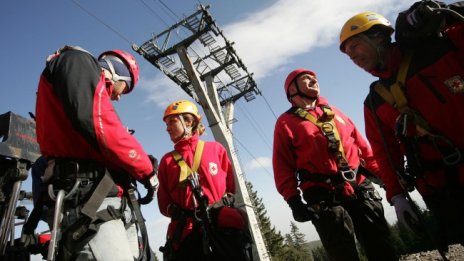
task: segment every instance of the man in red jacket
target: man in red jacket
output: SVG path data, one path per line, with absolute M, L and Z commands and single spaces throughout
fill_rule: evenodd
M 62 226 L 63 235 L 57 259 L 63 260 L 75 258 L 89 260 L 132 260 L 139 255 L 137 236 L 131 219 L 133 215 L 128 207 L 123 192 L 123 188 L 131 177 L 143 183 L 149 188 L 154 171 L 149 158 L 141 146 L 122 124 L 112 105 L 111 100 L 119 100 L 121 95 L 131 92 L 139 79 L 139 69 L 134 57 L 125 51 L 115 50 L 104 52 L 96 59 L 88 52 L 79 47 L 65 46 L 49 57 L 40 79 L 37 95 L 36 114 L 36 126 L 37 138 L 43 155 L 49 159 L 49 168 L 53 168 L 53 177 L 49 180 L 55 189 L 65 190 L 67 194 L 64 206 Z
M 312 221 L 331 260 L 359 260 L 354 235 L 362 245 L 369 260 L 398 260 L 389 239 L 389 230 L 384 214 L 380 196 L 367 176 L 377 175 L 379 171 L 377 164 L 373 158 L 372 151 L 351 120 L 335 107 L 329 106 L 328 101 L 319 95 L 320 91 L 316 73 L 303 68 L 292 71 L 287 77 L 285 83 L 285 93 L 293 107 L 281 115 L 276 122 L 274 136 L 273 159 L 274 176 L 277 189 L 290 206 L 294 219 L 299 222 Z M 307 204 L 303 203 L 300 194 L 300 189 Z
M 387 191 L 387 200 L 394 205 L 400 224 L 412 227 L 419 220 L 405 196 L 408 189 L 415 187 L 422 196 L 427 206 L 437 218 L 440 234 L 437 241 L 441 243 L 438 250 L 447 251 L 448 243 L 455 242 L 464 243 L 464 171 L 463 158 L 464 140 L 462 136 L 464 131 L 464 22 L 458 12 L 463 13 L 463 2 L 447 6 L 441 2 L 431 1 L 422 1 L 414 4 L 406 11 L 400 13 L 396 22 L 396 42 L 392 42 L 391 35 L 394 31 L 389 21 L 379 14 L 372 12 L 366 12 L 355 15 L 346 22 L 341 31 L 340 38 L 340 49 L 358 66 L 379 79 L 371 85 L 369 93 L 364 103 L 366 134 L 372 146 L 376 160 L 382 170 L 381 174 Z

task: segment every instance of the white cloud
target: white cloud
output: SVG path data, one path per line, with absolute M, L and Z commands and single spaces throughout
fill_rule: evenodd
M 171 80 L 171 79 L 160 73 L 152 78 L 141 78 L 139 82 L 139 87 L 144 90 L 148 93 L 145 100 L 146 102 L 150 102 L 163 109 L 163 110 L 171 103 L 177 100 L 186 99 L 190 99 L 188 95 Z
M 255 73 L 255 78 L 261 78 L 267 76 L 277 68 L 290 62 L 292 58 L 300 54 L 308 52 L 317 47 L 324 46 L 337 42 L 340 30 L 344 22 L 354 14 L 364 11 L 375 11 L 383 14 L 388 17 L 392 13 L 406 8 L 413 1 L 387 0 L 379 0 L 375 1 L 367 0 L 350 1 L 328 0 L 309 1 L 305 0 L 295 0 L 290 2 L 285 0 L 280 0 L 263 10 L 256 13 L 249 14 L 247 18 L 239 22 L 225 26 L 224 31 L 227 38 L 236 43 L 235 48 L 238 54 L 250 70 Z
M 295 0 L 291 1 L 285 0 L 279 0 L 268 7 L 257 12 L 249 14 L 238 22 L 227 25 L 219 25 L 227 39 L 235 43 L 234 47 L 237 53 L 249 70 L 254 73 L 254 78 L 259 79 L 268 76 L 273 72 L 289 63 L 300 54 L 308 53 L 315 48 L 332 44 L 338 42 L 339 32 L 344 22 L 354 14 L 365 11 L 375 11 L 383 14 L 387 17 L 407 8 L 414 1 L 408 0 L 379 0 L 375 1 L 369 0 L 346 1 L 334 0 Z M 189 98 L 177 85 L 164 75 L 160 73 L 157 77 L 150 79 L 142 79 L 141 83 L 148 92 L 147 102 L 152 102 L 163 108 L 171 102 L 178 99 Z M 199 43 L 193 46 L 200 53 L 205 52 Z M 193 51 L 191 55 L 197 55 Z
M 248 164 L 247 165 L 247 172 L 250 171 L 258 169 L 262 169 L 264 168 L 268 169 L 268 168 L 272 169 L 272 160 L 268 157 L 258 157 L 253 160 Z

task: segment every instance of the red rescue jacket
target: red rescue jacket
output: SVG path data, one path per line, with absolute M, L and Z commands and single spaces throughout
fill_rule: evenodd
M 328 148 L 328 141 L 318 126 L 313 123 L 289 112 L 285 112 L 279 117 L 275 125 L 273 152 L 273 167 L 276 186 L 279 193 L 283 196 L 286 201 L 290 198 L 299 194 L 298 189 L 297 179 L 295 174 L 297 170 L 303 169 L 311 173 L 332 175 L 338 172 L 337 161 Z M 376 174 L 378 173 L 378 166 L 374 160 L 370 146 L 364 139 L 351 120 L 335 107 L 331 107 L 335 114 L 334 121 L 338 130 L 340 137 L 349 166 L 353 169 L 357 168 L 361 163 L 361 157 L 366 163 L 365 168 Z M 320 106 L 329 104 L 324 97 L 319 97 L 315 110 L 307 111 L 318 118 L 322 116 L 323 112 Z M 302 183 L 300 188 L 303 190 L 313 186 L 323 186 L 335 190 L 335 186 L 320 182 L 306 181 Z M 347 196 L 354 194 L 353 187 L 345 181 L 343 194 Z M 356 184 L 362 183 L 366 178 L 362 175 L 357 175 Z
M 408 100 L 408 106 L 419 113 L 427 121 L 430 126 L 449 139 L 460 149 L 464 150 L 464 140 L 462 136 L 464 131 L 464 24 L 462 23 L 450 27 L 445 30 L 445 37 L 424 44 L 415 49 L 406 79 L 406 86 L 403 91 Z M 373 84 L 371 90 L 364 103 L 365 107 L 364 111 L 366 127 L 366 135 L 371 145 L 378 164 L 382 170 L 381 175 L 385 184 L 388 201 L 393 196 L 402 192 L 402 188 L 388 158 L 390 154 L 396 169 L 403 171 L 405 153 L 395 136 L 395 122 L 399 115 L 398 111 L 380 97 L 373 89 Z M 395 45 L 391 60 L 385 71 L 374 71 L 370 73 L 379 77 L 381 83 L 387 86 L 396 81 L 396 74 L 400 65 L 403 55 L 402 51 Z M 442 187 L 446 185 L 443 169 L 425 172 L 424 175 L 427 185 L 415 184 L 422 195 L 427 194 L 428 186 Z M 423 162 L 436 162 L 442 160 L 440 155 L 431 143 L 421 143 L 417 152 Z M 464 168 L 462 164 L 459 168 L 460 176 L 464 179 Z M 374 112 L 380 121 L 380 133 Z M 389 150 L 385 151 L 384 139 Z M 372 103 L 374 111 L 370 109 Z
M 234 194 L 236 189 L 232 166 L 225 149 L 219 142 L 205 142 L 200 164 L 197 171 L 200 176 L 200 184 L 204 194 L 208 199 L 210 204 L 219 201 L 226 193 L 230 193 Z M 169 208 L 172 203 L 184 210 L 191 211 L 195 209 L 193 192 L 190 186 L 186 185 L 183 186 L 179 185 L 179 180 L 180 168 L 170 151 L 163 156 L 160 162 L 158 175 L 159 183 L 159 188 L 157 198 L 160 211 L 163 215 L 170 217 Z M 192 167 L 196 146 L 199 140 L 199 135 L 194 136 L 180 141 L 174 147 L 176 151 L 180 154 L 188 165 Z M 180 241 L 188 235 L 192 230 L 193 224 L 193 218 L 189 217 L 183 230 Z M 172 219 L 167 231 L 168 238 L 172 238 L 175 229 L 178 222 Z
M 37 95 L 36 112 L 36 126 L 37 138 L 43 155 L 51 158 L 55 157 L 66 158 L 94 160 L 103 164 L 111 169 L 124 171 L 130 174 L 137 180 L 142 180 L 150 175 L 153 169 L 149 159 L 142 147 L 133 136 L 129 134 L 121 122 L 113 107 L 106 87 L 104 75 L 96 59 L 85 51 L 71 49 L 67 50 L 56 56 L 49 61 L 40 78 Z

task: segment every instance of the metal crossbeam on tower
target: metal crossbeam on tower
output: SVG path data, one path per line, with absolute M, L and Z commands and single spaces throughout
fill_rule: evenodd
M 254 260 L 270 260 L 247 190 L 234 144 L 231 129 L 231 123 L 234 122 L 233 115 L 234 102 L 243 97 L 247 102 L 255 99 L 255 94 L 261 94 L 251 74 L 238 56 L 231 42 L 227 40 L 208 11 L 209 6 L 198 5 L 200 10 L 180 21 L 161 33 L 154 35 L 140 46 L 134 44 L 132 48 L 177 84 L 190 96 L 202 106 L 211 129 L 216 140 L 225 146 L 234 167 L 235 179 L 237 186 L 236 203 L 246 211 L 250 224 L 250 230 L 254 241 L 253 250 Z M 206 55 L 200 55 L 191 47 L 197 43 Z M 185 32 L 186 37 L 180 37 L 178 32 Z
M 133 45 L 133 49 L 140 54 L 148 61 L 164 73 L 184 90 L 189 95 L 196 99 L 191 80 L 184 77 L 187 73 L 183 65 L 175 56 L 177 49 L 181 46 L 189 47 L 194 43 L 200 43 L 203 48 L 203 52 L 209 53 L 201 57 L 196 51 L 191 51 L 189 54 L 198 73 L 203 82 L 207 75 L 212 75 L 216 84 L 218 84 L 218 93 L 221 105 L 229 101 L 234 102 L 239 99 L 247 93 L 247 101 L 252 100 L 255 95 L 260 93 L 252 76 L 238 56 L 233 46 L 233 43 L 227 40 L 210 15 L 206 7 L 200 5 L 199 10 L 193 14 L 177 23 L 161 33 L 154 35 L 147 41 L 140 46 Z M 181 37 L 179 32 L 185 33 L 187 37 Z

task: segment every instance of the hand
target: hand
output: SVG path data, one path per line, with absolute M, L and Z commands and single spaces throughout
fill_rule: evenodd
M 142 181 L 142 183 L 146 189 L 147 189 L 148 193 L 152 193 L 152 197 L 153 199 L 156 194 L 159 186 L 159 182 L 157 177 L 158 169 L 158 160 L 152 155 L 148 155 L 148 156 L 153 167 L 153 172 L 152 172 L 150 177 Z
M 393 196 L 391 200 L 395 209 L 399 224 L 409 229 L 418 234 L 420 234 L 422 229 L 423 229 L 418 217 L 414 211 L 411 206 L 412 202 L 409 202 L 403 194 L 398 194 Z
M 298 195 L 289 199 L 287 202 L 291 208 L 294 220 L 298 222 L 304 222 L 312 220 L 313 218 L 317 218 L 317 216 L 312 208 L 308 207 L 307 205 L 302 202 L 301 197 Z
M 150 154 L 149 156 L 148 154 L 148 156 L 153 167 L 153 172 L 156 176 L 158 172 L 158 162 L 157 158 Z
M 144 180 L 143 183 L 144 187 L 148 190 L 153 190 L 155 195 L 157 191 L 159 186 L 159 182 L 157 176 L 158 175 L 154 175 Z
M 153 175 L 141 182 L 147 190 L 147 194 L 142 198 L 139 198 L 138 201 L 139 204 L 144 205 L 149 204 L 155 197 L 156 196 L 159 184 L 159 182 L 157 176 L 158 175 Z

